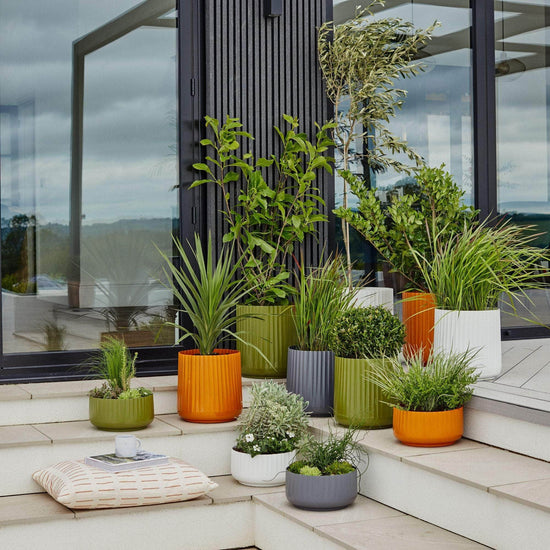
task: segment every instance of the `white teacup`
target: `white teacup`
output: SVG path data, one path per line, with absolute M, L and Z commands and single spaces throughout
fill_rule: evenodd
M 115 438 L 115 453 L 117 457 L 126 458 L 130 458 L 135 457 L 139 450 L 141 450 L 142 444 L 141 440 L 134 435 L 129 434 L 127 435 L 117 435 Z

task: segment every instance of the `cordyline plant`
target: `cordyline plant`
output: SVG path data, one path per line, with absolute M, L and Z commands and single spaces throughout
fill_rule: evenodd
M 294 300 L 294 307 L 292 315 L 296 329 L 298 341 L 297 348 L 303 351 L 325 351 L 330 350 L 331 333 L 335 322 L 340 314 L 351 306 L 354 299 L 354 293 L 349 291 L 347 284 L 344 263 L 341 257 L 330 258 L 318 267 L 307 270 L 302 266 L 297 277 L 298 283 L 298 292 Z
M 418 268 L 416 257 L 421 256 L 429 265 L 433 261 L 434 251 L 431 236 L 438 235 L 439 242 L 448 242 L 454 235 L 475 224 L 475 219 L 478 211 L 462 203 L 463 192 L 454 181 L 451 174 L 445 171 L 443 164 L 440 168 L 423 167 L 415 172 L 415 183 L 401 196 L 396 192 L 388 192 L 389 197 L 383 203 L 376 191 L 365 187 L 361 178 L 353 176 L 348 179 L 352 192 L 360 199 L 357 210 L 340 207 L 336 214 L 348 223 L 376 248 L 381 257 L 391 266 L 392 270 L 401 273 L 406 281 L 406 287 L 411 290 L 429 291 L 423 270 Z
M 464 311 L 474 311 L 498 308 L 499 300 L 506 296 L 513 310 L 516 311 L 515 303 L 532 302 L 528 294 L 529 290 L 544 287 L 544 277 L 548 276 L 548 271 L 542 268 L 547 258 L 544 250 L 532 246 L 533 241 L 540 235 L 533 233 L 533 227 L 515 225 L 506 221 L 491 227 L 486 221 L 476 225 L 464 227 L 463 231 L 449 239 L 442 233 L 431 236 L 431 259 L 413 251 L 415 259 L 429 290 L 434 296 L 438 308 L 447 310 Z
M 222 241 L 234 243 L 239 257 L 243 258 L 241 270 L 251 290 L 248 302 L 257 305 L 286 304 L 294 289 L 288 282 L 290 274 L 286 266 L 297 245 L 303 241 L 306 235 L 315 235 L 318 222 L 324 222 L 328 219 L 320 210 L 324 202 L 315 183 L 319 170 L 326 170 L 332 174 L 331 158 L 326 155 L 333 143 L 327 134 L 334 125 L 326 124 L 318 129 L 314 143 L 310 142 L 305 134 L 298 131 L 298 120 L 288 115 L 282 115 L 288 129 L 284 132 L 275 127 L 281 143 L 281 155 L 255 159 L 250 152 L 238 156 L 242 141 L 254 139 L 249 133 L 243 131 L 239 119 L 228 117 L 222 126 L 216 118 L 206 117 L 206 125 L 213 135 L 213 139 L 202 139 L 201 144 L 213 153 L 205 158 L 208 163 L 195 163 L 194 168 L 205 173 L 207 177 L 194 182 L 191 187 L 207 184 L 216 185 L 222 192 L 224 203 L 223 212 L 228 229 Z M 266 182 L 262 171 L 273 165 L 277 180 L 271 185 Z M 240 182 L 241 189 L 234 188 Z
M 419 51 L 430 38 L 437 23 L 424 30 L 417 29 L 410 23 L 398 18 L 373 18 L 373 8 L 378 5 L 383 6 L 384 2 L 376 0 L 366 8 L 358 9 L 354 18 L 337 25 L 332 22 L 324 23 L 318 32 L 318 57 L 324 78 L 327 96 L 334 105 L 334 140 L 341 157 L 341 169 L 338 173 L 343 179 L 343 208 L 348 209 L 348 181 L 352 175 L 349 163 L 362 159 L 373 172 L 392 169 L 398 172 L 411 173 L 411 167 L 396 159 L 394 155 L 403 154 L 418 167 L 423 164 L 422 158 L 410 148 L 404 140 L 391 133 L 387 126 L 390 120 L 403 105 L 407 92 L 394 86 L 397 79 L 415 76 L 423 70 L 423 65 L 416 58 Z M 346 220 L 342 218 L 342 228 L 348 266 L 348 279 L 351 286 L 351 262 L 349 226 Z M 368 189 L 370 177 L 367 173 L 363 183 Z M 355 148 L 358 143 L 365 145 L 359 151 Z
M 232 328 L 234 323 L 235 307 L 249 292 L 241 280 L 235 277 L 239 264 L 232 261 L 232 251 L 223 246 L 216 263 L 213 262 L 212 241 L 209 235 L 206 254 L 203 252 L 200 238 L 196 233 L 194 247 L 188 253 L 177 239 L 173 240 L 182 262 L 181 268 L 174 264 L 163 252 L 158 250 L 167 265 L 163 270 L 167 286 L 180 305 L 184 314 L 188 315 L 195 330 L 189 329 L 176 323 L 169 322 L 165 325 L 176 327 L 181 333 L 178 343 L 190 338 L 198 349 L 201 355 L 212 355 L 215 348 L 219 348 L 228 339 L 234 339 L 249 345 Z

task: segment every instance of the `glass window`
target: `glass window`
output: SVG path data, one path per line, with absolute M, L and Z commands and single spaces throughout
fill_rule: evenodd
M 3 353 L 93 349 L 108 335 L 117 335 L 133 346 L 174 343 L 174 331 L 162 328 L 162 321 L 172 319 L 171 296 L 158 282 L 160 259 L 156 246 L 170 255 L 172 231 L 177 225 L 176 31 L 175 0 L 96 0 L 20 1 L 0 0 L 0 106 L 2 294 Z
M 393 133 L 406 139 L 411 147 L 422 156 L 430 166 L 440 166 L 443 162 L 465 192 L 465 202 L 472 205 L 473 199 L 472 164 L 473 160 L 472 107 L 472 55 L 470 39 L 471 21 L 471 11 L 469 0 L 457 0 L 450 2 L 422 2 L 388 0 L 383 7 L 375 6 L 377 17 L 398 17 L 411 22 L 418 28 L 427 28 L 436 20 L 442 24 L 436 30 L 432 39 L 420 52 L 425 69 L 421 75 L 395 83 L 396 86 L 407 90 L 408 94 L 402 109 L 390 123 L 390 128 Z M 405 185 L 409 179 L 406 175 L 388 171 L 383 173 L 371 174 L 371 184 L 381 191 Z M 334 20 L 340 23 L 353 16 L 357 5 L 366 6 L 370 3 L 346 0 L 334 1 Z M 361 239 L 357 237 L 352 243 L 354 256 L 358 265 L 363 265 L 364 251 Z M 341 183 L 336 181 L 336 203 L 341 199 Z M 361 166 L 355 166 L 356 171 L 361 171 Z
M 495 4 L 495 54 L 497 146 L 497 189 L 498 213 L 508 215 L 514 222 L 525 225 L 534 225 L 541 234 L 536 241 L 537 246 L 548 250 L 550 243 L 550 21 L 549 0 L 534 0 L 510 3 L 497 0 Z M 503 326 L 516 326 L 526 324 L 522 317 L 534 317 L 545 323 L 550 322 L 550 297 L 548 289 L 530 293 L 533 301 L 518 317 L 503 316 Z

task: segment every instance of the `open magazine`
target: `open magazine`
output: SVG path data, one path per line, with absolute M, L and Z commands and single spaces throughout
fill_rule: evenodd
M 157 454 L 145 451 L 138 451 L 135 457 L 119 457 L 114 453 L 85 457 L 85 464 L 112 472 L 116 472 L 160 465 L 168 463 L 168 456 L 161 454 Z

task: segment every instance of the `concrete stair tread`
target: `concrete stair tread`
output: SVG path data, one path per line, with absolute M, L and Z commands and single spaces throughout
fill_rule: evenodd
M 115 434 L 124 432 L 114 432 L 101 430 L 95 427 L 88 421 L 74 421 L 70 422 L 50 423 L 28 425 L 0 426 L 0 447 L 12 447 L 45 444 L 88 442 L 110 440 L 114 440 Z M 132 433 L 141 439 L 186 435 L 191 434 L 202 434 L 232 431 L 236 430 L 238 421 L 222 423 L 202 424 L 183 421 L 176 413 L 167 415 L 157 415 L 153 421 L 147 428 L 123 433 Z
M 82 380 L 78 381 L 34 383 L 15 385 L 0 385 L 0 426 L 53 423 L 87 420 L 89 416 L 88 394 L 90 390 L 102 384 L 100 380 Z M 177 375 L 167 375 L 135 378 L 132 382 L 133 387 L 143 386 L 154 392 L 155 411 L 157 415 L 175 414 L 177 410 Z M 243 406 L 247 407 L 250 400 L 250 391 L 252 384 L 260 381 L 243 377 Z M 279 383 L 284 384 L 286 380 L 276 379 Z
M 391 429 L 381 430 L 361 431 L 359 436 L 360 446 L 370 453 L 375 453 L 423 469 L 432 473 L 487 492 L 491 492 L 505 498 L 513 499 L 525 505 L 534 507 L 550 512 L 550 499 L 538 487 L 537 483 L 550 484 L 550 463 L 540 460 L 464 439 L 451 446 L 435 448 L 421 448 L 405 446 L 396 440 Z M 314 433 L 321 437 L 326 436 L 330 431 L 337 432 L 344 429 L 336 424 L 332 419 L 316 419 L 309 420 Z
M 359 495 L 354 504 L 345 510 L 329 512 L 311 512 L 297 509 L 287 501 L 283 487 L 257 488 L 240 485 L 230 476 L 219 476 L 211 478 L 220 486 L 208 495 L 189 501 L 142 507 L 95 510 L 73 510 L 61 505 L 45 494 L 18 495 L 0 498 L 0 528 L 9 525 L 39 523 L 48 521 L 77 519 L 82 520 L 101 517 L 110 518 L 139 514 L 142 521 L 146 520 L 144 514 L 148 511 L 168 510 L 213 505 L 224 505 L 250 501 L 276 512 L 287 520 L 294 522 L 337 544 L 341 548 L 357 549 L 364 548 L 407 548 L 411 550 L 423 548 L 428 544 L 460 549 L 483 548 L 480 545 Z
M 0 385 L 0 401 L 10 401 L 22 399 L 38 399 L 60 397 L 73 397 L 80 396 L 87 397 L 89 391 L 102 384 L 100 380 L 95 379 L 93 380 L 87 380 L 56 382 L 50 382 Z M 165 375 L 167 376 L 145 377 L 141 377 L 135 378 L 132 382 L 132 387 L 143 386 L 156 392 L 161 391 L 177 391 L 177 375 Z M 243 387 L 250 387 L 253 383 L 260 382 L 260 380 L 243 377 L 242 380 Z M 285 379 L 273 379 L 277 382 L 284 384 Z
M 297 509 L 288 502 L 284 493 L 279 492 L 272 494 L 254 495 L 253 500 L 282 515 L 287 519 L 307 528 L 345 548 L 354 550 L 359 549 L 425 550 L 426 547 L 455 549 L 486 548 L 482 545 L 403 513 L 360 495 L 350 507 L 342 510 L 323 512 L 316 512 Z
M 550 483 L 550 463 L 492 447 L 465 439 L 452 446 L 435 448 L 421 448 L 405 446 L 396 440 L 391 429 L 362 431 L 359 436 L 361 446 L 369 453 L 376 453 L 450 479 L 508 498 L 549 511 L 550 505 L 544 494 L 537 490 L 537 482 Z M 8 448 L 70 444 L 86 444 L 112 441 L 117 433 L 98 430 L 88 421 L 68 422 L 0 427 L 0 448 Z M 154 439 L 155 450 L 162 452 L 158 447 L 163 438 L 179 437 L 189 435 L 207 435 L 223 432 L 235 433 L 237 422 L 210 424 L 189 423 L 180 419 L 178 415 L 158 415 L 151 425 L 145 429 L 132 432 L 145 442 L 143 447 L 147 448 L 147 439 Z M 337 432 L 344 429 L 331 420 L 324 418 L 311 418 L 310 424 L 314 433 L 321 436 L 328 434 L 330 430 Z

